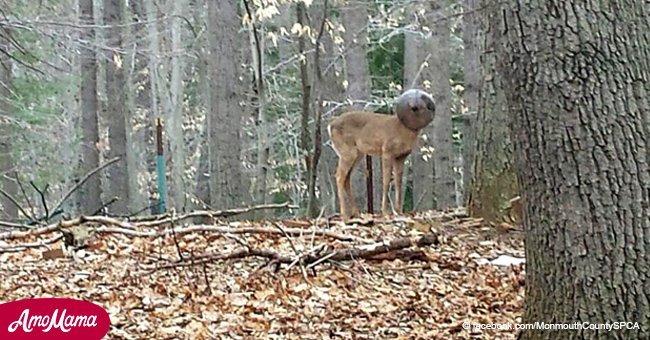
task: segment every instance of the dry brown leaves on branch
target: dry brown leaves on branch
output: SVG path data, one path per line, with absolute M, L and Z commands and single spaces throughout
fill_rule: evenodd
M 522 266 L 500 267 L 479 264 L 482 259 L 492 259 L 504 254 L 523 257 L 522 233 L 482 225 L 481 221 L 455 213 L 428 212 L 415 216 L 387 219 L 364 218 L 348 226 L 328 220 L 293 220 L 258 223 L 221 221 L 206 225 L 161 224 L 94 217 L 65 222 L 54 228 L 0 234 L 0 302 L 39 296 L 66 296 L 92 301 L 107 309 L 111 318 L 110 339 L 159 338 L 201 339 L 260 338 L 320 339 L 324 338 L 483 339 L 507 339 L 516 337 L 514 331 L 490 330 L 470 332 L 462 328 L 462 322 L 489 323 L 515 323 L 522 310 L 524 276 Z M 74 251 L 60 251 L 64 242 L 87 247 Z M 70 242 L 82 230 L 86 230 L 85 238 Z

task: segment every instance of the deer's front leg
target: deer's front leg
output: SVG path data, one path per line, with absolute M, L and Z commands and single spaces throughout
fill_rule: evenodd
M 349 170 L 343 160 L 339 160 L 336 173 L 336 183 L 339 202 L 340 210 L 341 217 L 344 223 L 348 222 L 350 217 L 347 211 L 346 202 L 347 201 L 346 194 L 346 183 L 345 183 L 347 176 Z
M 387 202 L 390 180 L 393 164 L 393 159 L 388 155 L 382 155 L 382 195 L 381 210 L 383 215 L 389 215 L 390 213 L 387 207 Z
M 395 185 L 395 209 L 398 214 L 401 214 L 403 210 L 402 193 L 403 195 L 402 186 L 402 179 L 404 166 L 404 162 L 407 157 L 401 157 L 394 160 L 393 167 L 394 173 L 393 173 Z

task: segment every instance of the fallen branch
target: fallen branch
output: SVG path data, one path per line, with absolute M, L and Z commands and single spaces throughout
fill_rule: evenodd
M 34 242 L 21 244 L 9 245 L 0 245 L 0 253 L 15 252 L 19 252 L 25 250 L 29 248 L 36 248 L 45 247 L 58 241 L 63 238 L 63 234 L 59 234 L 51 238 Z
M 32 236 L 36 236 L 56 231 L 62 228 L 68 228 L 80 225 L 86 222 L 93 222 L 104 225 L 112 225 L 127 229 L 135 229 L 134 225 L 114 218 L 102 216 L 81 216 L 71 220 L 63 220 L 47 226 L 26 231 L 11 231 L 3 233 L 0 233 L 0 239 L 8 240 Z
M 270 234 L 283 235 L 285 234 L 295 236 L 307 236 L 313 234 L 338 240 L 352 242 L 356 242 L 368 244 L 373 243 L 374 241 L 351 235 L 338 234 L 327 230 L 311 229 L 297 229 L 289 228 L 282 231 L 276 228 L 260 227 L 239 227 L 239 228 L 224 226 L 199 225 L 182 228 L 167 229 L 162 231 L 141 231 L 128 229 L 108 227 L 99 227 L 97 230 L 98 233 L 109 233 L 121 234 L 129 236 L 140 237 L 156 238 L 168 236 L 174 233 L 178 236 L 198 232 L 212 232 L 228 234 Z
M 35 227 L 25 224 L 9 222 L 7 221 L 0 221 L 0 227 L 12 228 L 29 229 L 34 229 Z
M 143 227 L 151 227 L 173 222 L 177 222 L 188 219 L 197 217 L 220 218 L 230 217 L 236 215 L 258 210 L 269 209 L 279 209 L 283 208 L 298 209 L 298 206 L 292 205 L 288 202 L 278 204 L 270 204 L 224 210 L 199 210 L 173 217 L 168 214 L 148 216 L 128 219 L 131 221 L 138 222 L 137 225 Z
M 307 254 L 301 258 L 301 264 L 305 266 L 316 263 L 322 263 L 334 261 L 344 261 L 358 259 L 371 259 L 380 254 L 404 249 L 413 246 L 422 247 L 439 244 L 439 240 L 436 234 L 428 234 L 414 239 L 408 237 L 395 239 L 387 242 L 382 242 L 351 248 L 326 252 L 318 256 Z M 279 263 L 290 264 L 295 261 L 295 256 L 285 255 L 272 250 L 264 249 L 257 249 L 247 247 L 226 253 L 219 253 L 202 256 L 157 267 L 154 269 L 166 269 L 199 265 L 219 261 L 245 258 L 248 257 L 259 257 L 268 259 Z

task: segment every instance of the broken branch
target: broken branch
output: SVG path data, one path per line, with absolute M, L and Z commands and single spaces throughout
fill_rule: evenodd
M 436 234 L 427 234 L 417 238 L 411 238 L 405 237 L 358 247 L 337 250 L 326 253 L 322 256 L 316 256 L 309 254 L 305 255 L 302 259 L 302 265 L 309 265 L 317 262 L 322 263 L 333 261 L 343 261 L 357 259 L 368 259 L 380 254 L 404 249 L 412 246 L 423 247 L 438 244 L 439 242 Z M 259 257 L 286 264 L 290 264 L 295 260 L 294 256 L 286 255 L 267 249 L 263 249 L 241 248 L 232 252 L 211 254 L 194 258 L 188 261 L 181 261 L 157 267 L 156 269 L 165 269 L 198 265 L 218 261 L 235 259 L 239 259 L 247 257 Z M 322 259 L 327 257 L 327 261 Z

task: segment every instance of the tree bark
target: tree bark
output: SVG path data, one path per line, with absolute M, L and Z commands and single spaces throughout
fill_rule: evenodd
M 97 146 L 99 142 L 98 121 L 97 72 L 97 61 L 95 51 L 89 46 L 83 46 L 80 53 L 81 75 L 80 96 L 82 116 L 81 122 L 82 138 L 82 154 L 81 169 L 83 174 L 89 173 L 95 168 L 99 166 L 99 151 Z M 82 191 L 81 208 L 82 214 L 94 214 L 102 207 L 101 194 L 101 176 L 92 176 L 86 183 Z M 94 8 L 92 0 L 79 0 L 80 23 L 87 25 L 94 25 Z M 93 28 L 89 28 L 81 32 L 82 38 L 88 41 L 95 41 L 95 33 Z
M 241 127 L 241 108 L 239 104 L 240 95 L 237 90 L 239 67 L 238 62 L 240 54 L 237 45 L 246 41 L 237 34 L 240 27 L 240 18 L 237 12 L 236 4 L 228 0 L 208 1 L 208 26 L 210 53 L 208 62 L 211 91 L 211 110 L 208 114 L 208 138 L 210 161 L 210 195 L 212 208 L 220 209 L 244 205 L 241 193 L 241 175 L 242 167 L 240 159 L 241 155 L 240 131 Z
M 647 3 L 629 0 L 593 1 L 574 2 L 571 6 L 555 6 L 547 1 L 521 0 L 514 3 L 500 16 L 501 33 L 506 35 L 506 42 L 497 49 L 498 71 L 504 75 L 507 98 L 511 114 L 519 179 L 524 207 L 524 221 L 527 277 L 524 322 L 568 323 L 572 322 L 609 323 L 619 321 L 638 322 L 641 329 L 595 330 L 526 330 L 519 335 L 519 339 L 650 339 L 650 277 L 647 253 L 650 248 L 650 166 L 650 104 L 648 100 L 650 69 L 650 8 Z
M 481 5 L 481 0 L 464 0 L 463 17 L 464 85 L 463 96 L 464 106 L 467 111 L 462 112 L 463 117 L 462 136 L 463 145 L 462 149 L 463 167 L 463 202 L 467 203 L 472 181 L 472 165 L 474 158 L 476 119 L 479 108 L 479 92 L 482 85 L 481 52 L 483 48 L 482 27 L 482 14 L 476 11 Z M 483 0 L 486 3 L 490 0 Z M 489 6 L 486 11 L 491 9 Z
M 420 15 L 423 4 L 413 4 L 410 8 L 411 15 L 409 22 L 414 23 L 413 27 L 405 33 L 403 89 L 420 88 L 432 94 L 432 83 L 434 75 L 430 63 L 432 50 L 428 48 L 422 28 L 425 18 Z M 432 129 L 430 125 L 422 131 L 410 158 L 410 169 L 404 172 L 410 174 L 409 185 L 412 189 L 413 210 L 429 210 L 434 208 L 434 177 L 432 153 Z
M 10 99 L 12 95 L 11 91 L 12 75 L 12 61 L 8 54 L 11 50 L 10 40 L 5 37 L 9 34 L 9 29 L 0 28 L 0 188 L 8 194 L 15 198 L 18 191 L 17 183 L 12 178 L 16 171 L 12 154 L 13 150 L 12 141 L 13 130 L 10 118 L 13 112 L 13 106 Z M 0 193 L 0 218 L 9 219 L 13 219 L 18 217 L 18 208 L 5 196 Z
M 495 47 L 501 43 L 501 33 L 495 25 L 499 22 L 494 16 L 500 16 L 502 7 L 496 2 L 490 2 L 486 11 L 489 23 L 485 36 L 485 52 L 482 57 L 483 68 L 485 76 L 482 86 L 478 114 L 476 121 L 476 140 L 474 153 L 471 185 L 467 202 L 468 212 L 475 217 L 481 217 L 488 221 L 500 222 L 503 215 L 502 209 L 506 206 L 508 201 L 519 194 L 514 161 L 514 147 L 511 139 L 510 120 L 502 79 L 502 75 L 496 69 L 497 56 L 494 52 Z
M 371 81 L 367 57 L 368 43 L 368 33 L 365 27 L 368 23 L 368 4 L 364 1 L 351 1 L 344 4 L 341 8 L 343 25 L 345 29 L 344 36 L 345 45 L 348 49 L 344 51 L 345 59 L 345 71 L 347 78 L 346 97 L 353 101 L 369 101 L 371 97 Z M 352 192 L 357 205 L 362 211 L 367 205 L 367 193 L 366 187 L 367 170 L 365 156 L 359 162 L 352 171 L 351 180 Z M 381 195 L 381 164 L 378 157 L 372 158 L 373 178 L 373 210 L 379 207 Z M 356 104 L 351 106 L 356 110 L 363 109 L 364 104 Z
M 321 69 L 324 71 L 323 76 L 323 82 L 320 89 L 323 99 L 323 120 L 321 126 L 321 134 L 323 137 L 323 143 L 318 177 L 319 183 L 319 200 L 326 216 L 335 213 L 337 208 L 336 203 L 337 196 L 336 192 L 335 175 L 338 158 L 331 146 L 327 145 L 329 138 L 327 127 L 330 119 L 336 115 L 335 103 L 345 100 L 345 90 L 342 85 L 342 69 L 343 65 L 339 63 L 327 69 L 331 63 L 336 63 L 337 59 L 337 46 L 334 42 L 333 38 L 330 34 L 326 34 L 322 37 L 322 41 Z M 334 25 L 338 24 L 332 16 L 327 19 L 332 21 Z M 335 7 L 333 3 L 329 2 L 328 6 Z
M 443 1 L 431 1 L 428 8 L 427 23 L 431 30 L 431 34 L 427 42 L 427 50 L 432 53 L 429 63 L 429 70 L 431 74 L 432 94 L 437 107 L 433 122 L 426 130 L 431 133 L 434 148 L 433 157 L 435 204 L 436 209 L 444 209 L 456 206 L 456 198 L 455 175 L 453 170 L 454 160 L 453 155 L 451 109 L 451 91 L 449 82 L 450 76 L 450 24 L 447 18 L 447 10 Z
M 184 9 L 188 2 L 184 0 L 176 0 L 172 2 L 174 16 L 171 20 L 171 58 L 170 93 L 172 111 L 168 113 L 169 119 L 169 124 L 166 129 L 169 142 L 169 156 L 171 160 L 171 172 L 170 177 L 172 205 L 179 211 L 187 209 L 187 200 L 186 196 L 187 188 L 185 180 L 185 141 L 183 129 L 184 114 L 185 110 L 183 101 L 184 95 L 184 88 L 183 81 L 184 77 L 185 61 L 183 57 L 184 53 L 182 42 L 183 31 L 181 24 L 185 14 Z
M 253 64 L 257 103 L 256 108 L 257 151 L 257 175 L 255 181 L 255 199 L 258 204 L 266 204 L 268 197 L 267 183 L 268 179 L 270 151 L 270 146 L 268 138 L 271 127 L 267 121 L 266 112 L 267 101 L 264 77 L 264 60 L 265 52 L 263 35 L 261 23 L 257 22 L 253 13 L 253 8 L 248 8 L 249 21 L 249 34 L 251 58 Z M 255 215 L 260 218 L 266 217 L 266 211 L 258 211 Z
M 125 10 L 124 2 L 117 0 L 104 0 L 104 24 L 110 26 L 107 30 L 106 43 L 111 49 L 106 54 L 107 61 L 105 62 L 106 74 L 106 94 L 107 100 L 104 113 L 107 121 L 110 147 L 108 154 L 108 158 L 120 157 L 122 159 L 108 170 L 109 178 L 107 189 L 111 197 L 118 197 L 117 201 L 109 207 L 112 212 L 118 214 L 128 214 L 130 201 L 129 192 L 129 176 L 127 156 L 127 125 L 126 94 L 124 90 L 126 84 L 124 56 L 120 51 L 123 46 L 122 27 Z
M 132 170 L 140 174 L 144 174 L 144 188 L 140 187 L 140 182 L 136 180 L 136 186 L 137 198 L 133 200 L 138 202 L 137 207 L 149 206 L 151 213 L 158 213 L 158 203 L 156 185 L 154 176 L 156 172 L 155 165 L 155 125 L 155 114 L 157 110 L 157 104 L 152 84 L 152 72 L 155 67 L 151 64 L 153 59 L 157 58 L 156 50 L 151 48 L 153 44 L 153 38 L 158 35 L 155 22 L 156 12 L 152 0 L 137 0 L 131 2 L 131 6 L 134 24 L 133 33 L 136 38 L 133 54 L 134 73 L 130 81 L 131 88 L 132 124 L 139 126 L 131 133 L 132 151 L 138 155 L 147 155 L 147 157 L 140 157 Z M 150 49 L 151 53 L 138 53 L 136 52 Z

